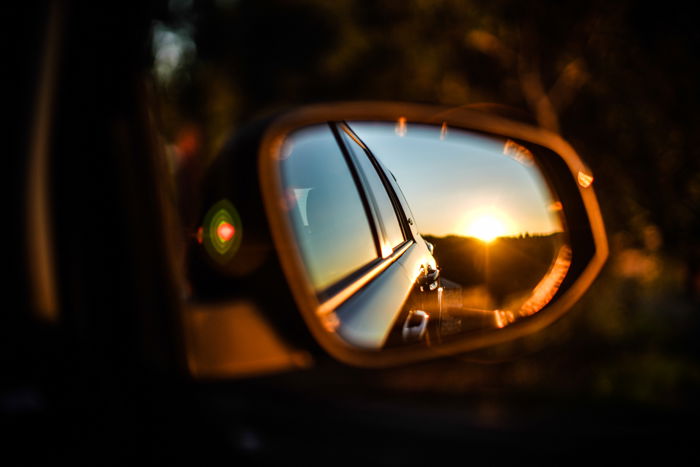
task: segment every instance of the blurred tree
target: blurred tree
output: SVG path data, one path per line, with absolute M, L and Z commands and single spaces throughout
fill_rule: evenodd
M 685 381 L 697 372 L 697 306 L 700 302 L 700 122 L 699 112 L 700 32 L 681 2 L 654 4 L 624 0 L 616 2 L 562 2 L 501 0 L 469 2 L 457 0 L 351 1 L 293 0 L 209 0 L 195 1 L 173 0 L 159 25 L 193 44 L 168 81 L 161 81 L 166 137 L 175 142 L 178 129 L 194 122 L 201 126 L 203 160 L 209 160 L 236 126 L 251 118 L 290 106 L 322 100 L 371 99 L 420 101 L 459 106 L 488 101 L 526 110 L 543 127 L 562 133 L 591 165 L 612 245 L 611 266 L 597 285 L 596 296 L 585 301 L 586 317 L 573 316 L 562 327 L 577 325 L 579 342 L 593 347 L 608 337 L 617 344 L 626 342 L 616 330 L 629 337 L 632 346 L 651 341 L 670 322 L 678 323 L 668 337 L 682 343 L 680 353 L 693 358 L 674 370 Z M 591 358 L 615 360 L 603 352 L 588 353 Z M 664 384 L 681 385 L 676 379 L 663 376 Z M 644 360 L 658 367 L 665 357 Z M 572 345 L 570 353 L 591 351 Z M 662 352 L 677 352 L 666 346 Z

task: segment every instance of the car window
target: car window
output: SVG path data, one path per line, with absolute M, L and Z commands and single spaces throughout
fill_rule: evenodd
M 365 183 L 371 192 L 371 197 L 377 210 L 377 214 L 380 220 L 386 245 L 392 249 L 399 245 L 405 241 L 405 237 L 393 203 L 387 191 L 387 187 L 377 171 L 377 170 L 365 151 L 356 141 L 345 132 L 341 132 L 346 143 L 353 155 L 356 162 L 359 166 Z
M 385 167 L 378 158 L 374 157 L 386 175 L 386 177 L 393 189 L 400 203 L 403 210 L 404 214 L 410 222 L 415 223 L 415 218 L 402 190 L 394 174 Z
M 281 171 L 289 207 L 289 217 L 300 248 L 302 257 L 314 287 L 319 293 L 378 257 L 378 250 L 363 201 L 349 167 L 329 126 L 324 124 L 309 127 L 294 133 L 287 139 L 281 163 Z

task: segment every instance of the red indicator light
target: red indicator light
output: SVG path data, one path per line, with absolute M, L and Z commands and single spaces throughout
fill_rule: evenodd
M 227 264 L 235 255 L 241 244 L 244 230 L 237 212 L 233 205 L 227 199 L 223 199 L 211 207 L 207 213 L 202 231 L 202 242 L 207 252 L 212 259 L 223 265 Z
M 230 241 L 233 237 L 235 233 L 235 229 L 233 225 L 229 223 L 224 221 L 219 224 L 217 228 L 217 234 L 220 240 L 224 242 Z

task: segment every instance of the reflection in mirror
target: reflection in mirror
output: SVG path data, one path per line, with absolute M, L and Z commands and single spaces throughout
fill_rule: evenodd
M 397 122 L 359 122 L 319 124 L 289 134 L 279 156 L 287 216 L 306 274 L 321 306 L 315 312 L 326 328 L 354 346 L 370 349 L 410 345 L 436 345 L 476 331 L 503 328 L 542 309 L 554 297 L 569 268 L 571 257 L 560 200 L 550 188 L 531 151 L 514 141 L 438 125 L 411 124 L 401 120 Z
M 289 213 L 311 282 L 317 291 L 321 292 L 376 258 L 375 243 L 370 225 L 366 215 L 361 196 L 341 150 L 329 125 L 318 125 L 300 130 L 287 142 L 282 155 L 282 166 Z
M 420 235 L 434 246 L 434 255 L 441 270 L 440 286 L 443 290 L 440 335 L 489 327 L 502 327 L 538 311 L 551 300 L 568 270 L 571 253 L 564 230 L 562 205 L 549 187 L 529 150 L 515 142 L 440 126 L 355 122 L 351 127 L 395 177 L 410 205 Z

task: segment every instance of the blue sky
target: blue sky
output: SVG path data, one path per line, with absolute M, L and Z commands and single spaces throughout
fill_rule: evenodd
M 536 165 L 523 163 L 504 153 L 505 139 L 498 139 L 458 129 L 412 124 L 401 127 L 394 123 L 384 122 L 349 122 L 350 126 L 372 151 L 395 176 L 411 207 L 421 233 L 442 236 L 451 234 L 469 235 L 475 225 L 487 218 L 502 225 L 500 235 L 544 234 L 563 230 L 556 203 Z

